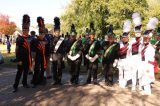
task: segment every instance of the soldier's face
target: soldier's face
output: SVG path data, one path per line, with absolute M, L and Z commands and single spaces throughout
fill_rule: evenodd
M 141 32 L 135 32 L 135 37 L 141 37 Z
M 42 40 L 43 40 L 45 35 L 43 34 L 41 35 L 39 35 L 39 39 Z
M 89 35 L 84 36 L 88 39 L 89 37 Z
M 114 37 L 112 36 L 108 36 L 108 41 L 111 43 L 115 42 L 114 41 Z
M 60 30 L 59 32 L 58 30 L 54 32 L 55 37 L 56 36 L 59 36 L 60 34 Z
M 71 40 L 73 40 L 77 38 L 75 37 L 77 36 L 73 35 L 71 36 Z
M 95 35 L 93 33 L 91 36 L 90 34 L 90 39 L 93 40 L 95 39 Z
M 29 30 L 23 30 L 23 34 L 24 36 L 28 36 Z
M 144 44 L 149 43 L 151 38 L 147 37 L 143 37 L 143 40 Z
M 122 39 L 122 43 L 123 42 L 125 43 L 129 41 L 128 37 L 123 37 Z

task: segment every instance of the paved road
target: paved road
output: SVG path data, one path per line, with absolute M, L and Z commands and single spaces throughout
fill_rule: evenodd
M 27 89 L 22 87 L 22 85 L 20 85 L 19 90 L 17 93 L 12 93 L 12 85 L 14 81 L 16 70 L 17 69 L 5 68 L 0 68 L 0 106 L 52 106 L 117 106 L 160 106 L 160 102 L 159 98 L 160 92 L 160 82 L 156 81 L 152 88 L 153 94 L 150 96 L 142 96 L 138 91 L 134 92 L 131 92 L 131 88 L 129 87 L 126 89 L 120 89 L 116 83 L 113 87 L 109 87 L 105 86 L 104 81 L 102 77 L 99 77 L 99 81 L 100 81 L 99 85 L 92 85 L 94 84 L 87 85 L 83 85 L 84 82 L 86 77 L 85 75 L 81 75 L 80 78 L 80 82 L 81 82 L 79 86 L 76 86 L 70 85 L 69 80 L 69 74 L 65 73 L 64 75 L 63 73 L 63 81 L 64 85 L 60 86 L 53 86 L 52 83 L 52 79 L 48 80 L 47 85 L 45 86 L 39 86 L 36 88 L 31 88 Z M 29 76 L 29 82 L 32 76 Z

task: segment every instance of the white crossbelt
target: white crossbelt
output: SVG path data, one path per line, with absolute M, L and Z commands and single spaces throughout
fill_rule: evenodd
M 61 37 L 60 38 L 56 44 L 55 48 L 54 49 L 54 53 L 58 52 L 57 51 L 64 39 L 65 38 Z

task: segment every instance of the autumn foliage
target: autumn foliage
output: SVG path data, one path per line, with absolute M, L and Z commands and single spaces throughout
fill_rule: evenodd
M 14 22 L 10 22 L 9 20 L 9 16 L 7 15 L 0 14 L 0 34 L 11 35 L 15 32 L 16 28 L 16 24 Z

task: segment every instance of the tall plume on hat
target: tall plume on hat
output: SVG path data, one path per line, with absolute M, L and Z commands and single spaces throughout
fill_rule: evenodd
M 126 20 L 124 23 L 123 28 L 123 35 L 121 36 L 128 36 L 129 32 L 130 34 L 131 28 L 131 21 L 130 20 Z
M 150 18 L 146 28 L 146 31 L 144 32 L 144 36 L 149 37 L 151 38 L 153 35 L 152 31 L 155 29 L 158 24 L 158 19 L 155 17 L 151 17 L 153 18 Z
M 90 22 L 90 30 L 94 30 L 94 23 L 92 22 Z
M 37 17 L 37 21 L 39 29 L 39 34 L 41 34 L 45 33 L 45 28 L 44 19 L 41 17 Z
M 89 28 L 86 28 L 85 33 L 85 35 L 88 35 L 89 33 Z
M 25 14 L 24 16 L 23 14 L 22 26 L 22 30 L 28 30 L 29 32 L 30 23 L 30 19 L 29 15 Z
M 136 12 L 137 13 L 133 13 L 132 17 L 134 25 L 137 26 L 141 25 L 141 18 L 140 14 Z
M 145 29 L 150 30 L 154 30 L 158 24 L 158 19 L 156 17 L 152 17 L 151 19 L 150 17 L 149 23 L 148 21 L 147 28 Z
M 116 38 L 116 36 L 114 32 L 113 31 L 113 25 L 111 24 L 108 29 L 107 35 L 110 36 L 112 36 Z
M 112 35 L 113 31 L 113 25 L 110 25 L 108 31 L 108 33 L 111 33 Z
M 130 32 L 131 30 L 131 21 L 130 20 L 126 20 L 124 23 L 123 30 L 123 32 Z
M 134 31 L 137 32 L 141 32 L 141 28 L 142 24 L 141 21 L 141 17 L 139 13 L 137 12 L 132 14 L 132 19 L 135 27 Z
M 72 35 L 76 35 L 77 33 L 76 32 L 75 25 L 73 23 L 71 26 L 70 34 Z
M 54 31 L 59 30 L 60 32 L 60 21 L 59 17 L 55 17 L 54 20 Z
M 90 34 L 95 34 L 94 23 L 92 22 L 90 22 Z

